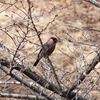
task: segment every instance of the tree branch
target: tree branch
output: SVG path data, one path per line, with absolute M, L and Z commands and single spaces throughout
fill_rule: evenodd
M 38 83 L 39 84 L 47 89 L 49 89 L 49 90 L 54 92 L 55 93 L 56 93 L 61 96 L 67 98 L 71 99 L 76 97 L 77 94 L 73 92 L 65 92 L 60 90 L 59 87 L 54 84 L 51 83 L 39 76 L 34 72 L 33 71 L 32 72 L 30 68 L 26 69 L 26 67 L 22 65 L 18 64 L 16 64 L 14 68 L 19 71 L 22 70 L 23 70 L 22 73 L 23 73 L 31 79 Z M 2 67 L 3 66 L 7 67 L 5 66 L 9 67 L 10 66 L 10 62 L 6 61 L 7 60 L 0 59 L 0 64 L 2 65 L 0 68 L 6 73 L 10 74 L 10 76 L 14 78 L 18 81 L 22 83 L 23 83 L 23 81 L 16 78 L 18 77 L 15 75 L 13 77 L 13 73 L 11 73 L 11 74 L 6 71 L 8 70 L 4 71 L 6 70 Z M 86 99 L 81 97 L 80 95 L 78 98 L 77 96 L 77 100 L 86 100 Z M 29 88 L 32 89 L 32 87 Z M 26 84 L 25 86 L 27 86 Z
M 77 87 L 77 85 L 78 87 L 80 83 L 81 85 L 81 83 L 86 77 L 95 67 L 100 61 L 100 51 L 99 51 L 96 56 L 97 57 L 93 57 L 95 58 L 87 65 L 86 66 L 86 70 L 85 68 L 84 72 L 82 72 L 80 76 L 73 84 L 69 89 L 69 91 L 72 91 L 76 89 Z
M 31 5 L 30 0 L 27 0 L 29 8 L 28 10 L 29 16 L 30 18 L 34 29 L 37 34 L 39 40 L 43 49 L 45 50 L 43 51 L 46 51 L 44 47 L 40 37 L 41 33 L 43 30 L 41 32 L 39 31 L 38 30 L 36 27 L 32 18 L 31 11 Z M 47 55 L 47 59 L 51 67 L 56 81 L 58 85 L 60 90 L 62 90 L 62 88 L 59 81 L 58 77 L 55 71 L 54 67 L 51 62 L 48 56 Z M 55 19 L 57 16 L 57 14 L 54 19 L 55 21 Z M 50 24 L 46 25 L 48 26 Z M 47 27 L 46 27 L 46 28 L 47 28 Z
M 22 99 L 35 100 L 47 100 L 45 97 L 34 94 L 30 95 L 22 94 L 8 93 L 0 93 L 0 97 L 6 97 L 11 98 L 15 98 L 19 99 L 17 98 Z
M 99 7 L 100 9 L 100 2 L 99 2 L 95 0 L 85 0 L 83 1 L 89 2 L 97 7 Z

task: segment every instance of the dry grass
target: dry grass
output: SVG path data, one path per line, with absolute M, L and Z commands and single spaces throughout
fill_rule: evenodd
M 58 70 L 57 73 L 59 75 L 59 79 L 62 78 L 62 80 L 60 80 L 66 84 L 66 85 L 70 85 L 78 76 L 80 72 L 84 69 L 84 65 L 88 64 L 89 61 L 94 57 L 95 53 L 94 51 L 98 48 L 95 46 L 99 47 L 100 43 L 100 33 L 94 31 L 82 30 L 82 28 L 87 28 L 100 29 L 100 9 L 96 7 L 89 3 L 88 3 L 83 0 L 35 0 L 31 0 L 32 4 L 34 7 L 32 14 L 34 21 L 38 30 L 40 30 L 46 27 L 46 25 L 54 19 L 55 15 L 58 15 L 55 20 L 51 23 L 43 33 L 41 36 L 43 42 L 45 42 L 52 36 L 53 36 L 57 35 L 61 40 L 62 41 L 58 43 L 55 51 L 50 57 L 51 60 L 56 69 Z M 25 15 L 20 9 L 24 10 L 23 11 L 27 10 L 28 5 L 27 4 L 26 0 L 22 0 L 24 5 L 22 6 L 20 2 L 21 0 L 18 0 L 20 1 L 13 6 L 6 10 L 7 6 L 8 5 L 2 5 L 2 3 L 0 3 L 0 11 L 4 11 L 0 13 L 0 27 L 4 27 L 14 22 L 12 20 L 13 19 L 16 23 L 17 21 L 21 27 L 25 32 L 26 28 L 25 27 L 26 23 L 22 18 L 26 17 L 25 16 Z M 26 55 L 28 55 L 23 61 L 24 65 L 32 66 L 36 58 L 38 53 L 37 48 L 41 48 L 33 43 L 40 45 L 37 37 L 35 32 L 32 30 L 30 30 L 27 40 L 29 40 L 23 44 L 24 48 L 19 51 L 18 53 L 20 56 L 21 61 Z M 8 37 L 5 32 L 0 31 L 0 42 L 3 41 L 5 46 L 11 50 L 16 50 L 16 47 L 14 43 L 11 38 Z M 53 78 L 48 75 L 48 71 L 49 71 L 46 67 L 46 65 L 44 65 L 44 70 L 39 66 L 44 64 L 45 59 L 43 59 L 36 68 L 32 68 L 32 69 L 45 78 L 50 78 L 50 81 L 53 82 Z M 12 37 L 16 39 L 21 40 L 23 36 L 23 32 L 17 27 L 12 27 L 8 28 L 7 27 L 8 32 Z M 12 56 L 0 48 L 1 53 L 0 54 L 0 58 L 4 57 L 9 60 L 11 61 L 12 60 Z M 99 91 L 91 91 L 89 96 L 88 98 L 94 97 L 96 98 L 92 100 L 99 100 L 100 96 L 100 95 Z M 62 77 L 65 71 L 70 73 L 76 69 L 79 69 L 76 71 L 80 71 L 67 76 L 67 77 L 63 78 Z M 87 81 L 87 86 L 91 80 L 96 80 L 93 78 L 89 78 L 84 81 L 82 85 L 85 89 L 85 81 Z M 100 73 L 99 67 L 98 65 L 97 67 L 96 67 Z M 99 87 L 100 85 L 100 81 L 98 85 Z M 20 87 L 21 91 L 23 88 Z M 10 0 L 9 0 L 5 3 L 9 2 Z M 15 7 L 16 4 L 18 8 Z M 96 73 L 95 71 L 96 76 L 98 76 Z M 37 69 L 41 69 L 41 71 L 39 70 Z M 20 90 L 16 90 L 17 92 Z M 90 77 L 92 74 L 91 72 Z M 14 0 L 11 1 L 14 2 Z M 25 9 L 22 8 L 25 7 Z M 12 15 L 12 19 L 10 17 L 11 17 Z M 19 30 L 19 35 L 18 33 Z

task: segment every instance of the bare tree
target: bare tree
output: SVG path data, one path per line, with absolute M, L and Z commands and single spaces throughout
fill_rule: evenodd
M 99 8 L 99 3 L 95 0 L 84 0 L 84 2 L 79 0 L 69 0 L 70 4 L 66 1 L 67 2 L 60 1 L 56 2 L 52 1 L 46 1 L 30 0 L 20 1 L 16 0 L 6 1 L 2 0 L 4 1 L 0 1 L 0 13 L 1 17 L 0 34 L 0 73 L 1 71 L 0 78 L 0 90 L 1 90 L 0 94 L 2 98 L 9 98 L 42 100 L 96 100 L 100 97 L 94 95 L 100 92 L 99 86 L 100 88 L 100 31 L 99 29 L 94 27 L 94 26 L 98 25 L 99 18 L 97 14 L 97 18 L 90 16 L 87 18 L 87 14 L 80 12 L 77 8 L 79 3 L 84 5 L 84 9 L 81 7 L 83 11 L 86 10 L 89 12 L 88 6 L 92 6 L 94 5 Z M 56 48 L 54 53 L 49 57 L 47 59 L 43 58 L 36 67 L 33 64 L 38 54 L 38 51 L 42 48 L 45 41 L 52 36 L 56 37 L 59 41 Z M 94 11 L 98 9 L 95 9 L 94 7 L 90 9 L 93 9 Z M 59 4 L 62 2 L 61 6 Z M 47 4 L 51 4 L 50 6 Z M 69 11 L 68 13 L 68 9 L 70 9 Z M 74 24 L 74 20 L 76 20 Z

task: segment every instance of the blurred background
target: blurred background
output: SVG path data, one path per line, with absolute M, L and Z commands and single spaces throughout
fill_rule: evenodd
M 51 36 L 56 37 L 61 41 L 57 43 L 56 49 L 50 57 L 50 61 L 51 60 L 59 79 L 64 87 L 69 86 L 79 77 L 81 72 L 86 68 L 86 66 L 95 56 L 100 47 L 100 8 L 97 7 L 92 4 L 87 2 L 84 0 L 31 0 L 31 4 L 32 8 L 31 10 L 34 23 L 37 30 L 41 32 L 40 36 L 43 43 L 45 43 Z M 17 0 L 19 1 L 11 0 L 0 0 L 0 44 L 2 44 L 7 48 L 0 48 L 0 58 L 4 58 L 10 61 L 12 61 L 13 57 L 14 54 L 17 48 L 18 48 L 18 53 L 17 51 L 16 57 L 18 62 L 23 64 L 28 67 L 29 67 L 39 75 L 44 78 L 51 82 L 55 83 L 53 75 L 48 62 L 47 60 L 43 58 L 36 67 L 32 67 L 37 57 L 38 53 L 41 48 L 41 45 L 36 32 L 33 27 L 29 18 L 28 17 L 28 5 L 27 0 Z M 90 100 L 99 100 L 100 96 L 100 79 L 97 84 L 95 83 L 100 75 L 100 64 L 98 64 L 95 68 L 82 83 L 78 88 L 77 91 L 80 94 L 84 96 Z M 26 91 L 25 90 L 26 86 L 19 86 L 11 85 L 7 88 L 6 86 L 6 91 L 12 92 L 30 93 L 30 90 Z M 5 91 L 3 84 L 2 86 L 1 84 L 0 89 L 1 91 Z M 0 76 L 0 77 L 5 74 L 0 70 L 1 75 Z M 3 79 L 5 81 L 10 78 L 8 77 L 7 77 Z M 91 88 L 94 82 L 95 86 L 91 89 Z M 15 86 L 13 89 L 10 87 Z M 5 99 L 0 99 L 1 100 L 7 100 Z M 23 40 L 24 36 L 26 38 Z M 89 88 L 91 90 L 88 92 Z M 20 44 L 19 49 L 18 47 Z M 27 30 L 28 27 L 28 32 Z

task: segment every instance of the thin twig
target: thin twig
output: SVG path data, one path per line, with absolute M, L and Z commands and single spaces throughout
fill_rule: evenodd
M 35 29 L 35 33 L 36 32 L 40 42 L 44 50 L 46 51 L 41 40 L 40 36 L 41 32 L 37 30 L 37 29 L 33 21 L 31 13 L 31 5 L 30 0 L 27 0 L 29 8 L 28 13 L 29 11 L 29 16 L 32 22 L 33 28 Z M 59 80 L 56 73 L 55 74 L 55 70 L 48 56 L 47 55 L 47 59 L 50 64 L 51 67 L 53 71 L 53 73 L 55 77 L 57 83 L 60 89 L 62 90 L 62 88 L 60 84 Z M 49 25 L 49 24 L 48 23 L 48 25 Z
M 72 91 L 77 88 L 77 85 L 78 87 L 80 83 L 81 85 L 81 83 L 86 77 L 95 67 L 100 61 L 100 52 L 99 50 L 97 54 L 95 58 L 94 56 L 94 59 L 89 63 L 91 64 L 86 65 L 86 69 L 81 73 L 80 77 L 76 80 L 75 81 L 71 87 L 70 86 L 69 91 Z

